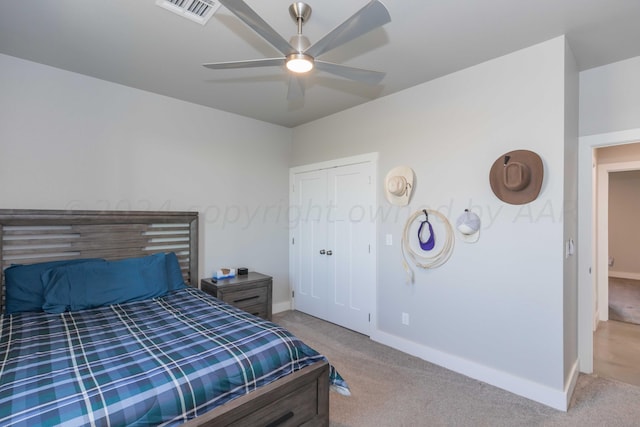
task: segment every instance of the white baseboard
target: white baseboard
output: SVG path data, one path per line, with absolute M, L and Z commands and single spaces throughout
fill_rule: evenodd
M 626 272 L 611 270 L 609 270 L 608 275 L 609 277 L 625 279 L 638 280 L 640 280 L 640 273 Z
M 284 302 L 274 303 L 272 306 L 272 313 L 274 314 L 290 310 L 292 309 L 292 306 L 291 301 L 286 301 Z
M 579 373 L 577 361 L 574 365 L 565 389 L 563 390 L 556 389 L 489 367 L 425 346 L 416 343 L 381 331 L 373 331 L 371 339 L 396 349 L 464 375 L 494 386 L 561 411 L 567 411 L 569 402 Z
M 565 391 L 566 401 L 566 407 L 565 412 L 569 407 L 569 405 L 580 373 L 579 364 L 579 360 L 576 360 L 573 365 L 568 379 L 567 384 Z

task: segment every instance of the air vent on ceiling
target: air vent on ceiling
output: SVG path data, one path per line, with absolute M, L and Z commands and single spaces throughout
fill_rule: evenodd
M 213 15 L 220 6 L 219 1 L 209 0 L 156 0 L 157 5 L 186 18 L 204 25 Z

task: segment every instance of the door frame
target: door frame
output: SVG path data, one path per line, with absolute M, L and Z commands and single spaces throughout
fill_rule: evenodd
M 365 163 L 371 163 L 373 173 L 371 177 L 373 192 L 372 208 L 377 210 L 378 202 L 377 180 L 378 170 L 378 163 L 379 153 L 374 152 L 364 154 L 340 158 L 309 164 L 299 166 L 291 167 L 289 173 L 289 196 L 293 192 L 294 180 L 296 174 Z M 375 220 L 373 236 L 371 236 L 371 253 L 374 258 L 373 287 L 371 290 L 369 305 L 371 316 L 369 324 L 369 335 L 371 335 L 373 330 L 377 330 L 377 289 L 378 281 L 377 238 L 379 225 L 377 214 Z M 295 298 L 292 296 L 295 286 L 293 278 L 294 274 L 294 251 L 290 245 L 289 254 L 289 281 L 290 287 L 291 309 L 295 311 Z M 295 229 L 289 225 L 289 244 L 292 245 Z M 289 203 L 291 208 L 291 197 Z
M 594 149 L 602 147 L 640 142 L 640 128 L 627 130 L 579 137 L 578 186 L 578 234 L 580 238 L 578 244 L 578 348 L 579 370 L 584 373 L 593 373 L 593 333 L 595 324 L 596 292 L 598 269 L 598 256 L 594 242 L 597 241 L 596 200 L 595 196 L 597 171 L 594 162 Z M 595 272 L 591 274 L 592 266 Z

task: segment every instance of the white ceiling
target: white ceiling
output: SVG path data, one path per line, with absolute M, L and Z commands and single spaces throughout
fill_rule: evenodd
M 98 78 L 288 127 L 293 127 L 404 89 L 496 57 L 566 34 L 580 70 L 594 67 L 640 55 L 640 0 L 382 0 L 392 16 L 390 23 L 323 55 L 322 59 L 355 67 L 383 71 L 388 73 L 380 85 L 373 87 L 317 72 L 308 78 L 305 99 L 291 102 L 286 99 L 288 79 L 283 69 L 277 67 L 236 70 L 212 70 L 202 67 L 202 63 L 282 56 L 277 50 L 263 40 L 222 6 L 206 25 L 202 26 L 156 6 L 155 0 L 9 0 L 0 2 L 0 52 Z M 314 12 L 302 31 L 313 43 L 365 5 L 369 0 L 307 0 Z M 297 31 L 288 11 L 291 0 L 245 0 L 249 5 L 287 40 Z

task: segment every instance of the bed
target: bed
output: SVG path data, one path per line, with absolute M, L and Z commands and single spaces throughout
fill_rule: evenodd
M 198 213 L 189 212 L 156 212 L 0 210 L 0 264 L 3 268 L 0 343 L 0 425 L 115 425 L 260 426 L 329 425 L 329 387 L 347 392 L 348 387 L 326 359 L 283 328 L 239 310 L 197 289 L 198 277 Z M 31 279 L 34 270 L 45 284 L 43 297 L 32 290 L 28 299 L 14 290 L 16 277 Z M 34 313 L 30 305 L 45 307 L 47 312 Z M 6 295 L 5 276 L 11 281 L 10 293 Z M 155 283 L 168 283 L 156 289 Z

